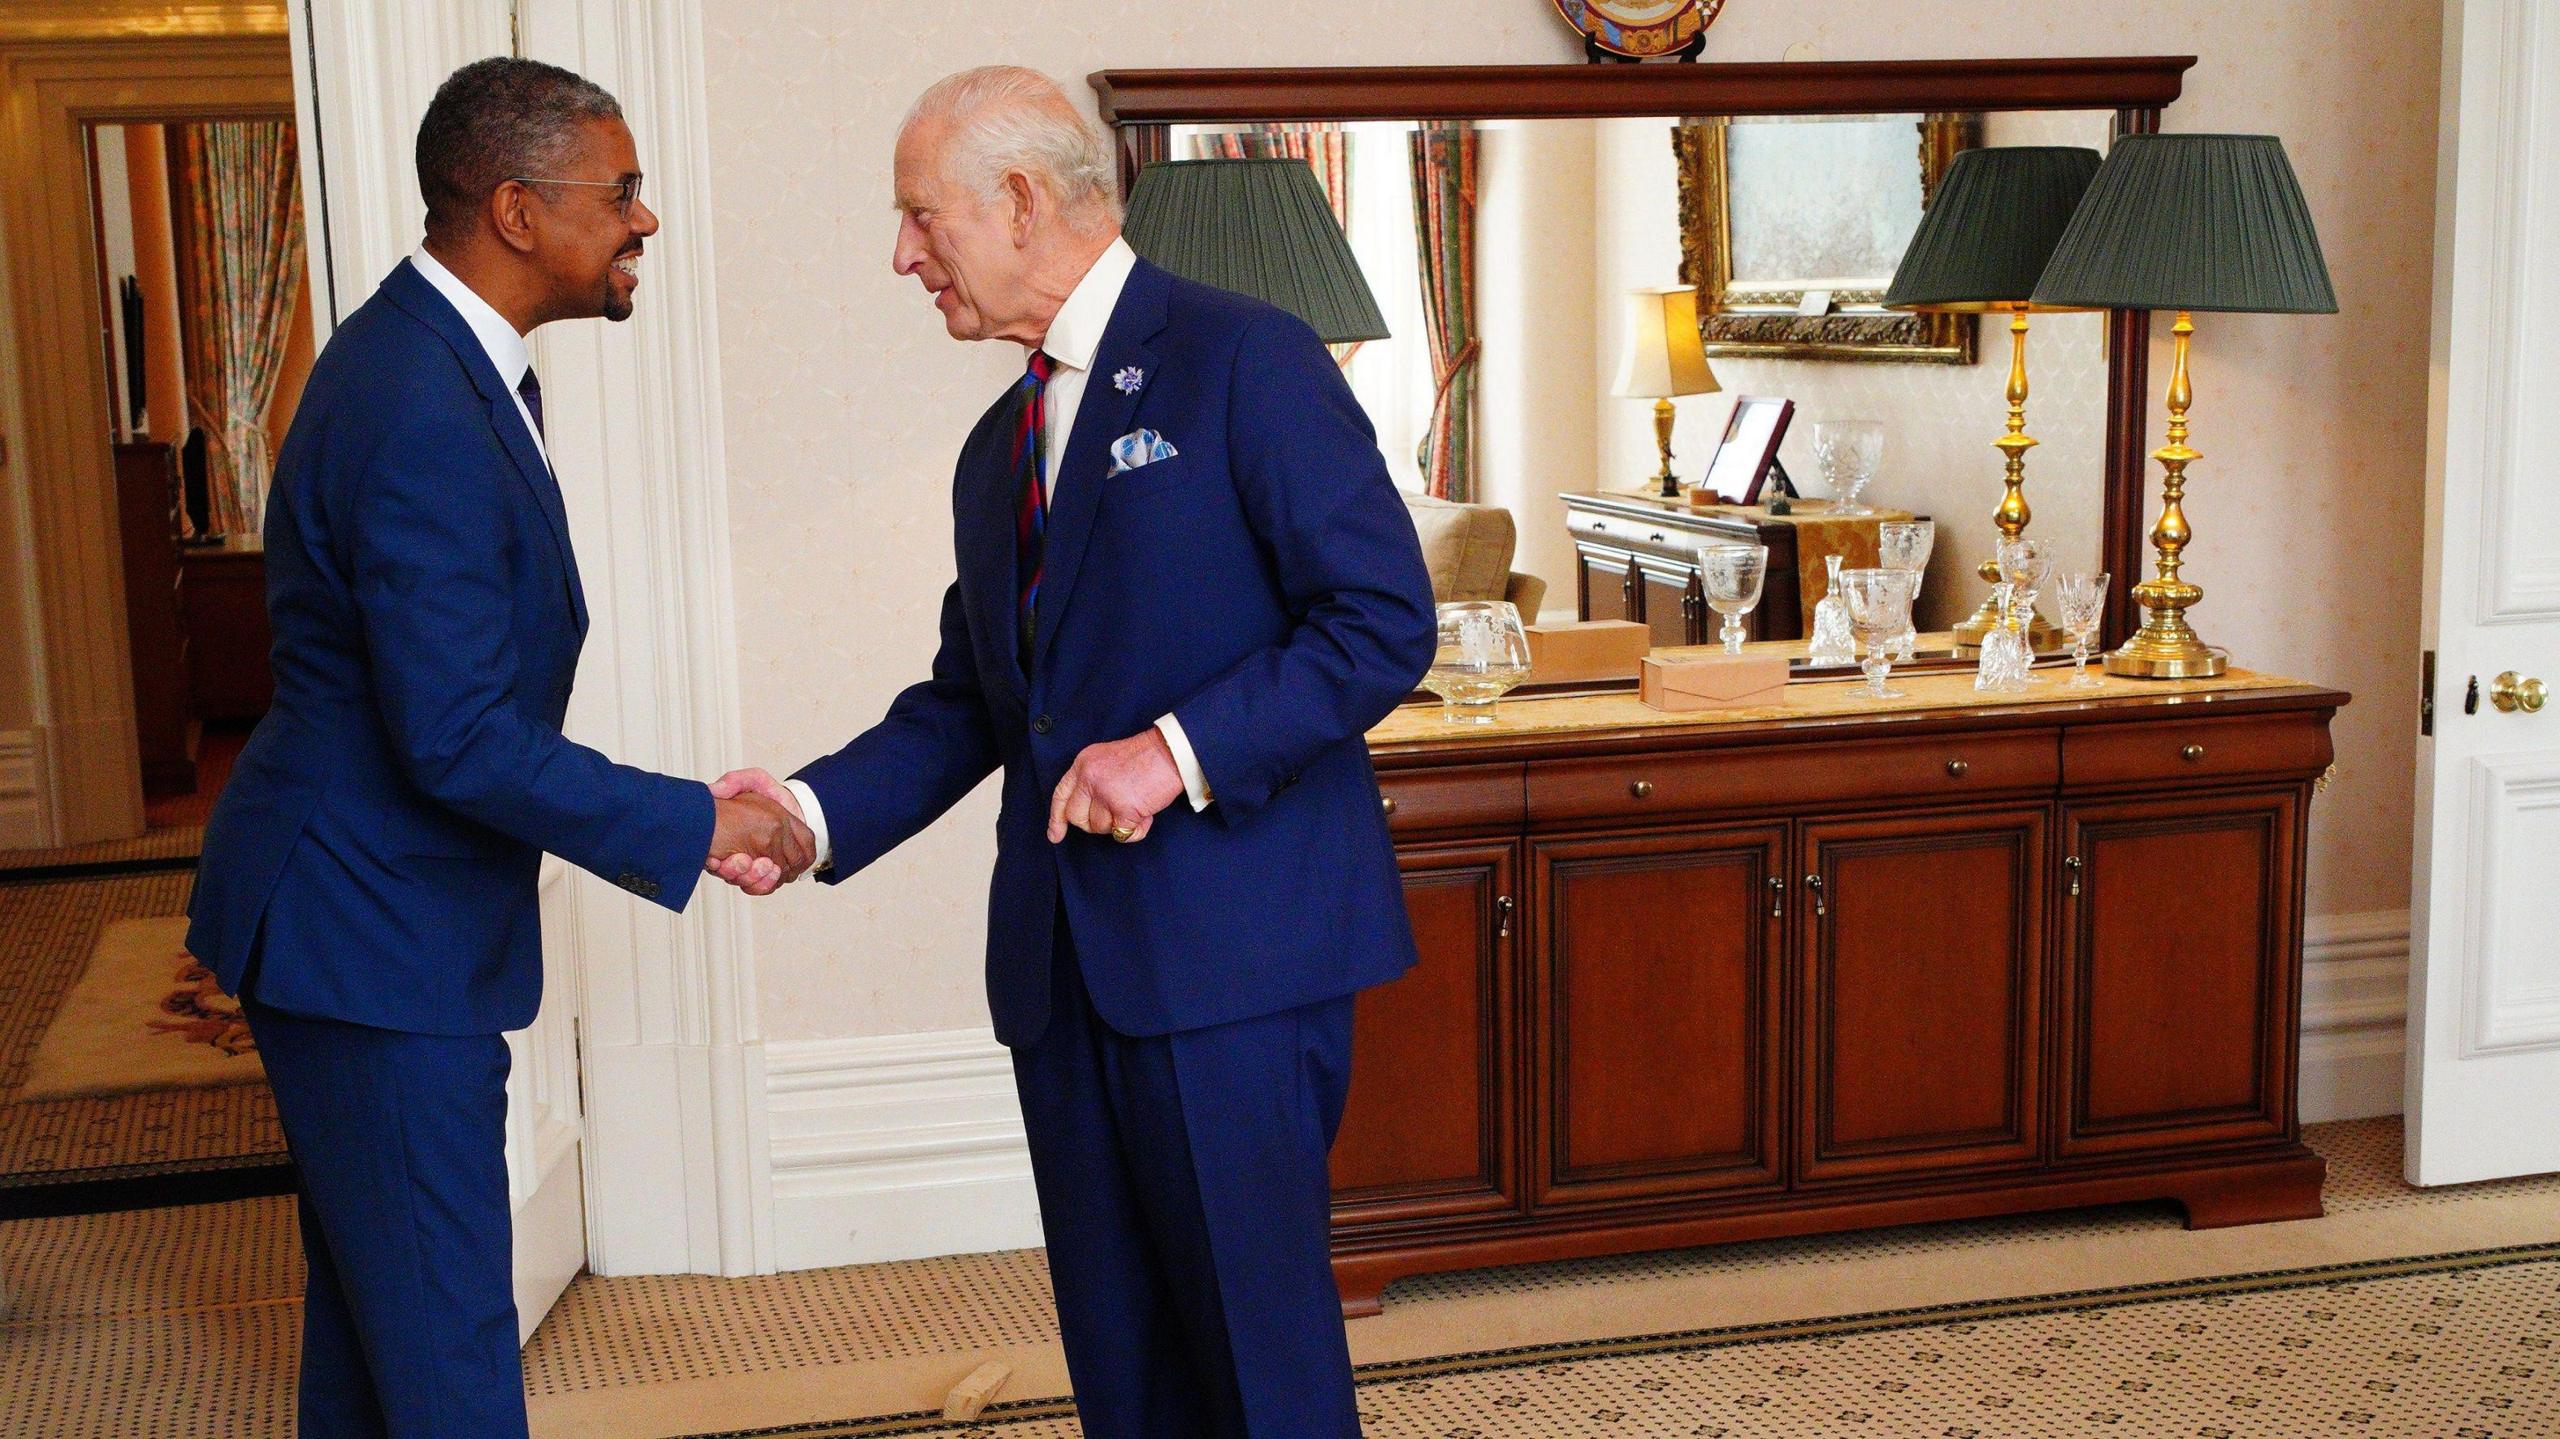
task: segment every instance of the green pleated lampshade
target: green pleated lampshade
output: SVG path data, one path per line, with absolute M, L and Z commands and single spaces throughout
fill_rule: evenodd
M 2102 160 L 2097 150 L 2080 147 L 2019 146 L 1965 150 L 1956 155 L 1925 212 L 1883 301 L 1887 307 L 1953 310 L 2008 309 L 2027 304 L 2052 253 Z
M 2158 134 L 2119 137 L 2093 181 L 2034 293 L 2035 302 L 2105 308 L 2276 313 L 2333 313 L 2338 307 L 2311 217 L 2277 137 L 2252 135 Z
M 1137 253 L 1173 273 L 1204 284 L 1260 298 L 1305 319 L 1328 344 L 1388 338 L 1388 329 L 1312 168 L 1297 158 L 1172 161 L 1149 164 L 1141 171 L 1128 200 L 1124 234 Z

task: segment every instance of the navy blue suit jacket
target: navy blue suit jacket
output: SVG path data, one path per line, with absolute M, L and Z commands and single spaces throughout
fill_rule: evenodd
M 617 765 L 560 734 L 587 620 L 560 494 L 505 385 L 461 315 L 406 261 L 334 334 L 313 368 L 277 466 L 264 535 L 276 693 L 208 822 L 187 943 L 228 989 L 295 1013 L 424 1034 L 487 1034 L 529 1025 L 538 1009 L 541 971 L 536 877 L 544 850 L 677 910 L 688 900 L 710 847 L 714 805 L 704 785 Z
M 879 726 L 799 773 L 825 809 L 837 881 L 914 835 L 1001 767 L 1002 799 L 989 911 L 988 994 L 998 1038 L 1020 1047 L 1047 1024 L 1054 920 L 1063 909 L 1097 1014 L 1121 1034 L 1154 1035 L 1206 1027 L 1347 994 L 1402 974 L 1416 951 L 1363 734 L 1419 683 L 1435 647 L 1434 599 L 1413 526 L 1383 467 L 1370 426 L 1322 344 L 1301 320 L 1260 302 L 1185 281 L 1141 260 L 1122 289 L 1055 475 L 1033 662 L 1025 675 L 1015 634 L 1017 472 L 1008 453 L 1021 394 L 1010 390 L 975 427 L 958 462 L 953 498 L 959 578 L 945 596 L 932 677 L 900 694 Z M 1135 845 L 1074 832 L 1057 846 L 1044 836 L 1052 791 L 1084 747 L 1142 733 L 1168 711 L 1178 717 L 1215 797 L 1203 813 L 1178 800 Z M 1108 476 L 1110 442 L 1140 427 L 1157 431 L 1179 455 Z

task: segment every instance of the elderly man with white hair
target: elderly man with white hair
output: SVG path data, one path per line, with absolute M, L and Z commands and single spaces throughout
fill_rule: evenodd
M 789 800 L 820 838 L 822 879 L 839 882 L 925 827 L 995 771 L 1003 776 L 986 964 L 996 1034 L 1012 1047 L 1071 1378 L 1085 1433 L 1094 1439 L 1357 1435 L 1350 1367 L 1330 1265 L 1327 1158 L 1348 1085 L 1353 994 L 1403 973 L 1416 953 L 1363 735 L 1420 681 L 1435 647 L 1432 593 L 1414 534 L 1361 411 L 1310 327 L 1270 305 L 1182 280 L 1136 257 L 1123 240 L 1109 140 L 1044 76 L 1001 66 L 953 75 L 929 89 L 907 117 L 896 148 L 897 270 L 922 283 L 954 339 L 1011 341 L 1026 350 L 1025 374 L 989 407 L 961 448 L 953 491 L 957 578 L 942 600 L 940 654 L 875 727 L 784 783 L 744 770 L 722 783 Z

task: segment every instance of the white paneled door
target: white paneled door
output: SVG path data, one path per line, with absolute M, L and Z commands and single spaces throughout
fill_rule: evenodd
M 2419 748 L 2406 1172 L 2413 1183 L 2438 1184 L 2560 1170 L 2560 705 L 2543 702 L 2544 685 L 2560 688 L 2560 381 L 2560 11 L 2545 0 L 2447 0 L 2436 258 L 2424 647 L 2434 656 L 2432 734 Z

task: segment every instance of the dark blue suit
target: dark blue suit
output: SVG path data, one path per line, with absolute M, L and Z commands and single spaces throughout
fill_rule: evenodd
M 1419 682 L 1435 646 L 1432 592 L 1411 522 L 1387 477 L 1369 425 L 1314 332 L 1284 311 L 1178 279 L 1140 261 L 1120 294 L 1056 472 L 1033 650 L 1026 668 L 1016 629 L 1017 389 L 985 414 L 960 455 L 953 499 L 959 577 L 946 596 L 933 678 L 902 693 L 879 726 L 799 773 L 825 809 L 836 880 L 909 838 L 1000 768 L 1003 791 L 989 913 L 988 990 L 997 1036 L 1014 1049 L 1072 1375 L 1088 1435 L 1356 1435 L 1337 1299 L 1328 1276 L 1325 1160 L 1347 1085 L 1351 994 L 1402 974 L 1416 953 L 1363 735 Z M 1166 712 L 1178 717 L 1216 799 L 1204 813 L 1177 801 L 1139 844 L 1044 836 L 1051 792 L 1083 748 L 1141 733 Z M 1111 442 L 1143 426 L 1181 453 L 1107 476 Z
M 304 1230 L 309 1260 L 302 1434 L 495 1435 L 523 1432 L 503 1143 L 505 1031 L 530 1024 L 541 1000 L 536 872 L 545 850 L 675 909 L 687 902 L 710 846 L 714 805 L 703 785 L 622 767 L 560 734 L 587 619 L 558 489 L 488 355 L 456 309 L 405 261 L 334 334 L 313 369 L 277 466 L 265 532 L 276 694 L 208 822 L 188 945 L 247 1006 L 305 1185 Z

